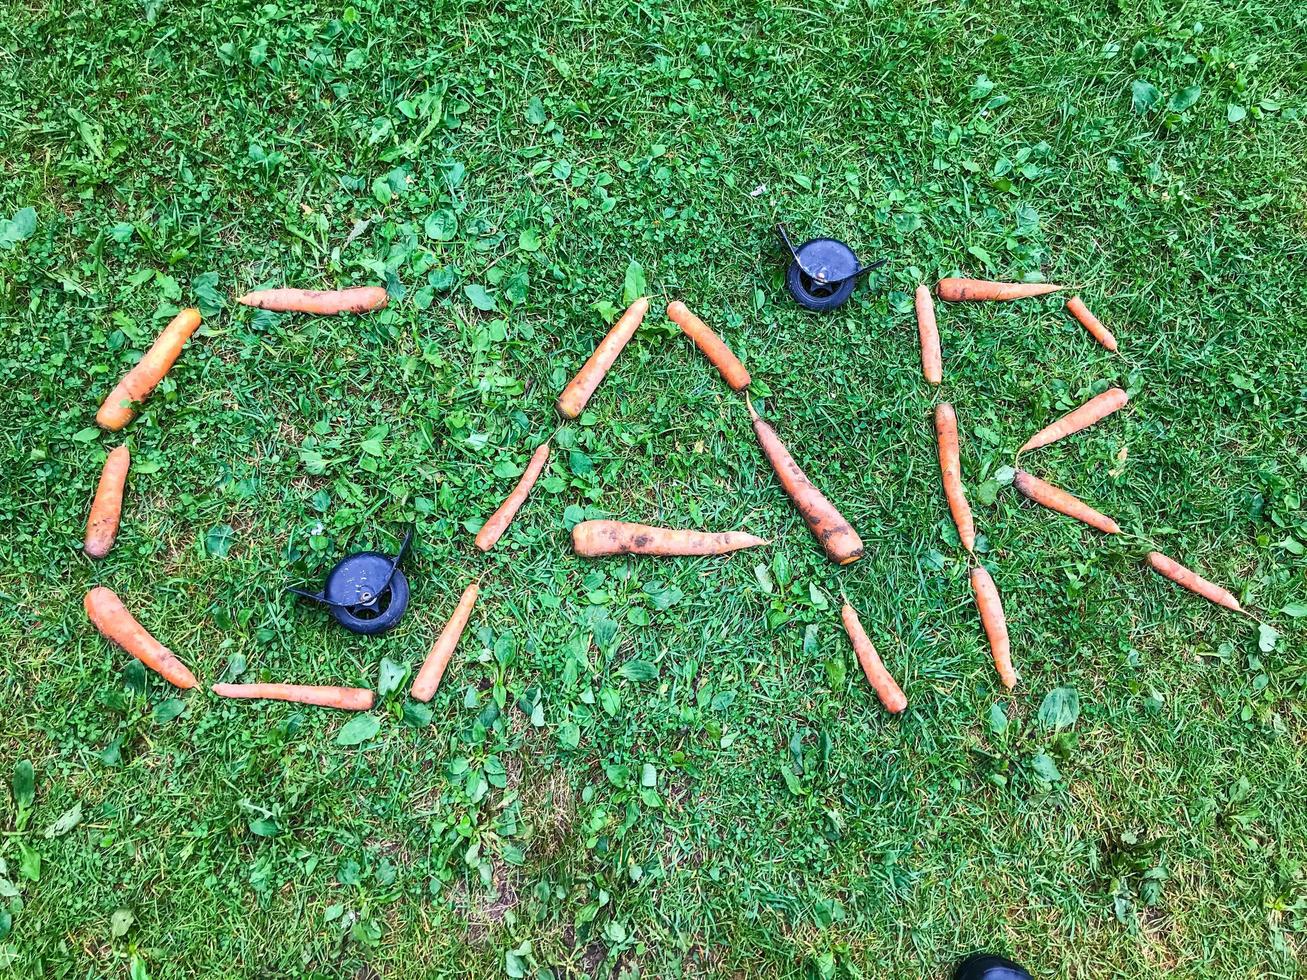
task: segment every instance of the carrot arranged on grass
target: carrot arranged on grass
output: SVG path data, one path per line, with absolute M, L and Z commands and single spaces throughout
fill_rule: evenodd
M 509 525 L 524 502 L 547 462 L 550 451 L 549 441 L 547 439 L 533 454 L 524 473 L 512 492 L 486 522 L 475 537 L 475 544 L 483 553 L 492 549 Z
M 369 689 L 329 686 L 316 686 L 280 683 L 260 683 L 242 684 L 220 683 L 211 687 L 212 692 L 222 697 L 241 699 L 264 699 L 286 701 L 354 711 L 364 711 L 372 708 L 375 700 L 374 693 Z
M 1088 427 L 1126 405 L 1128 401 L 1128 394 L 1122 388 L 1112 388 L 1091 399 L 1041 430 L 1027 440 L 1017 452 L 1021 453 L 1046 446 Z
M 130 451 L 123 444 L 111 451 L 105 461 L 90 511 L 84 541 L 84 553 L 93 558 L 101 558 L 108 554 L 115 542 L 120 520 L 125 482 L 130 464 Z
M 821 544 L 830 560 L 844 566 L 856 561 L 863 556 L 863 544 L 860 538 L 840 513 L 811 482 L 795 461 L 772 427 L 760 417 L 746 396 L 746 401 L 756 436 L 781 485 L 813 534 Z
M 942 359 L 939 334 L 933 300 L 929 289 L 925 284 L 917 286 L 914 299 L 920 344 L 923 375 L 928 383 L 936 385 L 942 383 Z
M 1011 283 L 963 278 L 944 278 L 937 283 L 937 294 L 941 300 L 952 302 L 977 301 L 1010 301 L 1041 296 L 1063 289 L 1061 285 L 1042 283 Z
M 194 675 L 173 653 L 146 630 L 127 610 L 117 595 L 106 587 L 94 587 L 85 595 L 84 608 L 92 623 L 102 635 L 122 648 L 177 687 L 187 689 L 198 686 Z
M 1066 308 L 1077 321 L 1081 323 L 1090 334 L 1105 348 L 1112 352 L 1116 352 L 1118 348 L 1117 341 L 1113 335 L 1088 309 L 1079 296 L 1067 299 Z
M 1214 603 L 1234 611 L 1243 612 L 1242 607 L 1235 596 L 1223 588 L 1205 579 L 1159 552 L 1151 551 L 1146 556 L 1147 562 L 1155 571 L 1188 590 L 1209 600 Z
M 256 290 L 236 298 L 236 303 L 264 310 L 283 312 L 301 312 L 320 315 L 332 315 L 344 313 L 363 313 L 383 308 L 388 304 L 387 289 L 377 286 L 369 286 L 326 291 L 287 288 Z
M 750 374 L 721 338 L 679 300 L 668 304 L 667 314 L 694 343 L 719 371 L 730 387 L 737 391 L 747 388 L 751 382 Z
M 978 565 L 971 570 L 971 581 L 978 611 L 991 648 L 992 656 L 1001 681 L 1008 690 L 1013 689 L 1017 685 L 1018 677 L 1012 666 L 1009 634 L 1001 601 L 995 582 L 987 569 Z
M 976 534 L 973 516 L 960 478 L 960 456 L 956 412 L 949 403 L 941 403 L 936 406 L 935 421 L 940 469 L 945 494 L 961 543 L 970 552 L 974 551 Z
M 1047 508 L 1071 517 L 1109 534 L 1118 534 L 1122 531 L 1116 521 L 1084 503 L 1073 495 L 1022 470 L 1018 470 L 1014 476 L 1013 483 L 1021 493 L 1029 499 Z
M 564 389 L 557 402 L 558 412 L 568 418 L 574 418 L 579 415 L 619 355 L 638 329 L 649 307 L 649 299 L 642 297 L 633 302 L 604 338 L 577 374 Z
M 131 404 L 143 402 L 174 364 L 184 345 L 201 323 L 201 315 L 197 309 L 189 308 L 180 311 L 158 336 L 150 348 L 136 365 L 121 379 L 101 405 L 96 416 L 97 424 L 110 431 L 121 430 L 133 417 L 136 410 Z
M 416 700 L 427 702 L 433 697 L 463 633 L 479 593 L 479 586 L 475 581 L 465 589 L 453 614 L 432 646 L 411 688 L 410 695 Z
M 749 547 L 770 544 L 767 540 L 745 532 L 708 532 L 652 526 L 637 523 L 609 520 L 591 520 L 578 523 L 572 528 L 571 539 L 575 553 L 584 557 L 598 557 L 618 555 L 681 556 L 710 556 L 726 554 Z
M 892 675 L 887 670 L 862 626 L 854 608 L 845 600 L 841 612 L 841 618 L 858 660 L 868 680 L 884 707 L 890 712 L 896 714 L 901 712 L 907 707 L 907 699 Z

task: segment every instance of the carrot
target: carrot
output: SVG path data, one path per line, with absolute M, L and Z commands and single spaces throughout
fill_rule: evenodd
M 1113 335 L 1088 309 L 1079 296 L 1067 299 L 1066 308 L 1077 321 L 1081 323 L 1090 334 L 1105 348 L 1112 352 L 1116 352 L 1118 348 L 1117 341 Z
M 121 430 L 133 417 L 136 410 L 131 404 L 143 402 L 175 363 L 184 345 L 201 323 L 201 315 L 197 309 L 190 308 L 180 311 L 158 336 L 150 348 L 136 365 L 121 379 L 101 405 L 95 419 L 101 427 L 111 431 Z
M 84 608 L 91 622 L 102 635 L 122 648 L 177 687 L 187 689 L 198 686 L 194 675 L 173 653 L 150 634 L 126 609 L 117 595 L 108 588 L 97 586 L 87 593 L 84 600 Z
M 748 371 L 728 347 L 704 322 L 688 309 L 683 302 L 675 301 L 668 305 L 667 314 L 694 343 L 718 370 L 731 388 L 737 391 L 750 387 L 751 379 Z
M 860 538 L 840 513 L 811 482 L 795 461 L 772 427 L 759 416 L 746 395 L 746 401 L 756 436 L 781 485 L 813 534 L 822 545 L 829 559 L 843 566 L 856 561 L 863 556 L 863 544 Z
M 921 351 L 922 368 L 925 380 L 930 384 L 939 385 L 942 380 L 942 361 L 940 343 L 933 300 L 929 288 L 923 284 L 918 286 L 915 292 L 915 305 Z
M 935 417 L 939 462 L 945 494 L 961 543 L 970 552 L 974 552 L 976 532 L 973 518 L 960 477 L 960 456 L 956 414 L 950 403 L 940 403 L 936 406 Z
M 1128 395 L 1122 388 L 1112 388 L 1091 399 L 1041 430 L 1027 440 L 1017 452 L 1021 453 L 1046 446 L 1086 428 L 1123 407 L 1128 401 Z
M 464 630 L 479 593 L 479 586 L 475 581 L 465 589 L 453 614 L 432 646 L 412 686 L 410 694 L 414 699 L 427 702 L 434 696 Z
M 237 298 L 236 302 L 248 306 L 266 310 L 284 312 L 301 312 L 320 315 L 331 315 L 345 313 L 362 313 L 384 308 L 389 301 L 385 287 L 369 286 L 330 291 L 321 291 L 292 288 L 255 290 Z
M 633 302 L 600 343 L 581 369 L 565 388 L 557 402 L 558 412 L 568 418 L 577 418 L 619 355 L 638 329 L 649 306 L 648 298 L 642 297 Z
M 1225 589 L 1205 579 L 1166 556 L 1156 551 L 1150 551 L 1146 557 L 1147 562 L 1155 571 L 1188 590 L 1209 600 L 1214 603 L 1234 611 L 1243 611 L 1238 599 Z
M 268 699 L 308 704 L 354 711 L 365 711 L 372 708 L 375 700 L 374 693 L 369 689 L 329 686 L 318 686 L 278 683 L 263 683 L 241 684 L 219 683 L 211 687 L 212 692 L 222 697 L 242 699 Z
M 1003 685 L 1010 690 L 1016 686 L 1018 677 L 1012 666 L 1009 635 L 1000 597 L 995 582 L 986 568 L 977 565 L 970 572 L 975 600 L 991 649 L 993 659 Z
M 1079 520 L 1108 534 L 1118 534 L 1122 531 L 1116 521 L 1085 504 L 1073 495 L 1022 470 L 1018 470 L 1014 476 L 1013 483 L 1021 493 L 1029 499 L 1047 508 Z
M 475 544 L 483 553 L 491 550 L 505 531 L 524 502 L 547 462 L 550 450 L 549 440 L 536 449 L 525 471 L 512 492 L 486 522 L 475 537 Z
M 84 553 L 93 558 L 103 558 L 113 547 L 119 526 L 125 482 L 130 464 L 130 452 L 124 444 L 112 450 L 105 461 L 90 511 L 84 541 Z
M 941 300 L 951 302 L 974 301 L 1010 301 L 1041 296 L 1063 289 L 1061 285 L 1042 283 L 1008 283 L 962 278 L 944 278 L 937 283 L 937 294 Z
M 907 707 L 907 699 L 892 675 L 887 670 L 862 626 L 854 608 L 845 600 L 841 612 L 842 621 L 858 659 L 870 684 L 885 708 L 892 714 L 901 713 Z
M 725 554 L 750 547 L 770 544 L 767 540 L 745 532 L 725 532 L 717 533 L 659 527 L 613 520 L 582 521 L 573 527 L 571 538 L 575 553 L 584 557 L 597 557 L 629 554 L 659 556 L 711 556 Z

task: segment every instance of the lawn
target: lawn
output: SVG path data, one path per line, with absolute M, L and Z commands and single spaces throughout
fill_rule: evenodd
M 1307 557 L 1307 6 L 1282 0 L 1235 3 L 535 3 L 12 0 L 0 6 L 0 413 L 0 972 L 17 977 L 919 977 L 978 947 L 1011 954 L 1042 977 L 1296 977 L 1307 949 Z M 431 711 L 388 690 L 362 733 L 344 712 L 177 692 L 94 633 L 80 603 L 91 584 L 106 584 L 202 678 L 377 686 L 395 665 L 414 670 L 467 584 L 480 575 L 483 595 Z M 714 325 L 753 373 L 752 398 L 865 541 L 866 558 L 844 569 L 825 561 L 758 450 L 743 402 L 661 313 L 677 297 Z M 359 548 L 392 549 L 412 522 L 410 612 L 384 637 L 353 637 L 283 589 L 318 585 L 336 558 Z M 938 480 L 931 412 L 939 399 L 956 405 L 982 560 L 1003 592 L 1021 686 L 998 685 Z M 1070 282 L 1122 341 L 1115 357 L 1066 316 L 1058 295 L 1007 305 L 939 305 L 945 384 L 922 382 L 911 291 L 949 274 Z M 1016 446 L 1043 424 L 1113 384 L 1130 391 L 1128 408 L 1022 463 L 1116 518 L 1135 536 L 1112 539 L 1024 501 L 1007 483 Z M 589 516 L 763 534 L 775 544 L 723 559 L 577 559 L 567 543 L 570 525 Z M 777 220 L 801 237 L 829 234 L 886 263 L 836 314 L 806 314 L 785 295 Z M 175 368 L 123 434 L 94 427 L 97 404 L 180 306 L 206 314 Z M 579 420 L 561 426 L 553 401 L 633 292 L 653 299 L 646 323 Z M 387 285 L 384 313 L 330 318 L 255 312 L 231 301 L 257 285 Z M 104 454 L 124 440 L 134 453 L 122 532 L 111 556 L 92 563 L 79 547 Z M 888 717 L 864 682 L 838 620 L 846 593 L 911 702 L 902 718 Z M 483 557 L 471 538 L 549 434 L 551 466 L 498 548 Z M 1184 592 L 1141 565 L 1144 540 L 1234 591 L 1266 626 Z

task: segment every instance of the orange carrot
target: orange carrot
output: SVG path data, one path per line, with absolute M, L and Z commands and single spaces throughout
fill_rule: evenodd
M 189 308 L 181 311 L 164 329 L 141 359 L 119 382 L 100 406 L 95 420 L 101 427 L 113 431 L 121 430 L 133 417 L 136 410 L 131 404 L 143 402 L 175 363 L 184 345 L 200 324 L 201 316 L 198 310 Z
M 331 315 L 345 313 L 363 313 L 384 308 L 389 301 L 385 287 L 369 286 L 329 291 L 321 291 L 290 288 L 255 290 L 237 298 L 237 303 L 260 309 L 283 312 L 301 312 L 320 315 Z
M 1079 296 L 1067 299 L 1066 308 L 1103 347 L 1115 353 L 1118 349 L 1118 344 L 1112 333 L 1090 312 Z
M 667 314 L 694 343 L 718 370 L 731 388 L 737 391 L 747 388 L 751 382 L 749 373 L 724 342 L 699 318 L 689 310 L 683 302 L 675 301 L 668 305 Z
M 937 293 L 940 299 L 949 302 L 976 301 L 1009 301 L 1037 297 L 1061 290 L 1063 286 L 1046 283 L 1008 283 L 962 278 L 944 278 L 937 283 Z
M 92 623 L 102 635 L 122 648 L 177 687 L 187 689 L 198 686 L 194 675 L 173 653 L 150 634 L 126 609 L 117 595 L 106 587 L 94 587 L 85 595 L 84 608 Z
M 1117 522 L 1084 503 L 1071 494 L 1022 470 L 1018 470 L 1014 476 L 1013 483 L 1021 493 L 1029 499 L 1047 508 L 1071 517 L 1109 534 L 1120 534 L 1121 530 Z
M 476 536 L 475 541 L 477 548 L 484 552 L 491 550 L 505 531 L 524 502 L 547 462 L 550 451 L 549 440 L 545 441 L 535 451 L 516 487 L 486 522 Z
M 768 540 L 743 532 L 725 532 L 717 533 L 667 528 L 612 520 L 591 520 L 578 523 L 572 528 L 571 539 L 575 553 L 584 557 L 598 557 L 629 554 L 659 556 L 710 556 L 726 554 L 745 548 L 769 544 Z
M 108 554 L 115 542 L 120 520 L 125 482 L 130 464 L 130 452 L 124 444 L 112 450 L 105 461 L 90 511 L 84 541 L 84 553 L 93 558 L 101 558 Z
M 841 615 L 844 626 L 869 683 L 876 692 L 883 706 L 892 714 L 901 713 L 907 706 L 907 699 L 892 675 L 887 670 L 862 626 L 854 608 L 846 600 L 842 606 Z
M 568 418 L 577 418 L 619 355 L 638 329 L 649 306 L 648 298 L 641 297 L 631 305 L 599 344 L 589 359 L 563 391 L 557 402 L 558 412 Z
M 1190 591 L 1205 598 L 1214 603 L 1234 611 L 1243 611 L 1238 599 L 1225 589 L 1205 579 L 1159 552 L 1152 551 L 1147 554 L 1146 559 L 1149 565 L 1160 574 Z
M 940 341 L 933 300 L 929 288 L 924 284 L 918 286 L 915 292 L 915 307 L 918 326 L 923 374 L 926 381 L 937 386 L 942 380 L 942 361 Z
M 976 532 L 973 518 L 960 477 L 960 456 L 956 414 L 950 403 L 940 403 L 936 406 L 935 417 L 939 463 L 945 494 L 961 543 L 970 552 L 974 552 Z
M 781 485 L 813 534 L 822 545 L 829 559 L 840 565 L 846 565 L 856 561 L 863 556 L 863 545 L 861 539 L 840 513 L 811 482 L 795 461 L 772 427 L 759 416 L 746 395 L 746 401 L 756 436 Z
M 1021 453 L 1046 446 L 1086 428 L 1123 407 L 1128 401 L 1128 394 L 1122 388 L 1112 388 L 1091 399 L 1041 430 L 1027 440 L 1017 452 Z
M 368 689 L 330 686 L 318 686 L 278 683 L 262 683 L 240 684 L 219 683 L 211 687 L 212 692 L 222 697 L 242 699 L 268 699 L 308 704 L 354 711 L 365 711 L 372 708 L 375 700 L 374 693 Z
M 414 699 L 427 702 L 433 697 L 463 633 L 479 593 L 479 586 L 475 581 L 465 589 L 453 614 L 432 646 L 412 686 L 410 694 Z
M 991 649 L 993 659 L 1003 685 L 1010 690 L 1016 686 L 1018 678 L 1012 666 L 1009 636 L 1005 617 L 997 587 L 990 573 L 982 566 L 976 566 L 971 571 L 971 581 L 976 603 Z

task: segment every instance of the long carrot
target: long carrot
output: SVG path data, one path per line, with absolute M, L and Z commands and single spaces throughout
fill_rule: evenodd
M 577 374 L 564 389 L 557 402 L 557 410 L 566 417 L 573 418 L 578 416 L 621 352 L 637 331 L 649 307 L 649 300 L 642 296 L 631 305 L 603 339 Z
M 91 622 L 102 635 L 122 648 L 177 687 L 187 689 L 198 686 L 194 675 L 174 654 L 147 631 L 127 610 L 117 595 L 106 587 L 94 587 L 85 595 L 84 608 Z
M 1118 534 L 1122 531 L 1116 521 L 1084 503 L 1071 494 L 1022 470 L 1018 470 L 1014 476 L 1013 483 L 1021 493 L 1029 499 L 1047 508 L 1071 517 L 1109 534 Z
M 608 520 L 592 520 L 578 523 L 572 528 L 571 539 L 575 553 L 584 557 L 598 557 L 618 555 L 681 556 L 711 556 L 725 554 L 750 547 L 769 544 L 767 540 L 745 532 L 726 532 L 716 533 L 651 526 L 636 523 Z
M 547 462 L 550 451 L 549 441 L 547 440 L 534 451 L 525 471 L 510 494 L 486 522 L 475 537 L 475 544 L 483 553 L 492 549 L 509 525 L 524 502 Z
M 1063 289 L 1061 285 L 1042 283 L 1035 284 L 1021 283 L 1009 283 L 963 278 L 944 278 L 937 283 L 937 294 L 941 300 L 952 302 L 975 301 L 1010 301 L 1041 296 Z
M 126 445 L 120 445 L 111 451 L 105 461 L 90 511 L 84 541 L 84 553 L 93 558 L 101 558 L 108 554 L 116 539 L 121 515 L 123 494 L 130 463 L 130 453 Z
M 1021 453 L 1046 446 L 1087 427 L 1127 405 L 1129 395 L 1122 388 L 1113 388 L 1094 397 L 1030 437 L 1017 451 Z
M 1151 551 L 1146 556 L 1147 562 L 1155 571 L 1186 589 L 1209 600 L 1214 603 L 1234 611 L 1243 611 L 1238 599 L 1225 589 L 1203 578 L 1192 571 L 1159 552 Z
M 219 683 L 212 686 L 211 690 L 217 695 L 228 698 L 245 699 L 268 699 L 308 704 L 354 711 L 363 711 L 371 709 L 375 700 L 374 693 L 369 689 L 330 686 L 316 686 L 280 683 L 262 683 L 240 684 Z
M 1004 612 L 996 584 L 987 569 L 978 565 L 971 570 L 971 581 L 976 603 L 991 649 L 992 656 L 1001 681 L 1008 690 L 1017 686 L 1018 678 L 1011 661 L 1010 641 Z
M 479 586 L 475 581 L 465 589 L 453 614 L 432 646 L 411 688 L 410 694 L 414 699 L 426 702 L 431 700 L 440 684 L 444 673 L 463 633 L 479 593 Z
M 956 412 L 949 403 L 940 403 L 936 406 L 935 417 L 939 463 L 942 481 L 947 501 L 962 544 L 970 552 L 974 552 L 976 534 L 973 516 L 960 478 L 960 456 Z
M 756 436 L 781 485 L 813 534 L 821 544 L 830 560 L 844 566 L 856 561 L 863 556 L 863 543 L 858 535 L 840 513 L 811 482 L 795 461 L 772 427 L 760 417 L 746 396 L 746 401 Z
M 942 383 L 942 359 L 940 341 L 933 300 L 929 288 L 923 284 L 917 287 L 914 299 L 920 344 L 923 375 L 928 383 L 936 385 Z
M 887 670 L 862 626 L 854 608 L 845 600 L 841 612 L 841 618 L 852 645 L 869 683 L 886 709 L 895 714 L 902 712 L 907 707 L 907 699 L 897 682 Z
M 180 311 L 158 336 L 150 348 L 136 365 L 121 379 L 101 405 L 95 419 L 101 427 L 111 431 L 121 430 L 133 417 L 136 410 L 131 404 L 143 402 L 175 363 L 184 345 L 201 323 L 201 315 L 197 309 L 190 308 Z
M 1112 352 L 1117 352 L 1118 344 L 1113 334 L 1088 309 L 1079 296 L 1067 299 L 1066 308 L 1077 321 L 1081 323 L 1090 334 L 1105 348 Z
M 721 339 L 681 301 L 674 301 L 667 306 L 667 314 L 694 343 L 718 370 L 731 388 L 737 391 L 747 388 L 751 382 L 749 372 Z
M 367 286 L 328 291 L 323 291 L 288 288 L 257 290 L 238 297 L 236 303 L 260 309 L 283 312 L 301 312 L 320 315 L 332 315 L 344 313 L 363 313 L 383 308 L 389 303 L 386 288 L 375 286 Z

